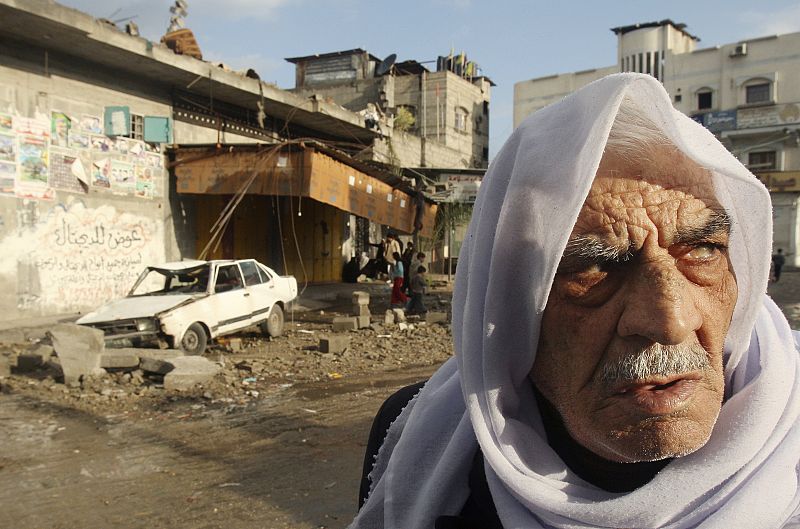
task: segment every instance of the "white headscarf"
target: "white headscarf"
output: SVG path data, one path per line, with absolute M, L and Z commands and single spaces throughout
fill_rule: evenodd
M 596 81 L 556 104 L 536 112 L 515 131 L 492 164 L 482 184 L 468 233 L 460 254 L 453 308 L 453 328 L 456 356 L 439 369 L 391 427 L 373 468 L 371 495 L 351 527 L 358 528 L 429 529 L 439 515 L 458 514 L 469 494 L 468 475 L 478 443 L 483 453 L 487 479 L 499 517 L 506 528 L 662 528 L 770 528 L 784 526 L 799 510 L 798 463 L 800 459 L 800 359 L 791 329 L 774 303 L 765 295 L 771 249 L 771 205 L 768 191 L 708 131 L 673 108 L 667 93 L 656 79 L 642 74 L 617 74 Z M 737 278 L 738 298 L 725 347 L 726 400 L 708 443 L 693 454 L 673 460 L 647 484 L 629 493 L 610 493 L 578 478 L 548 445 L 528 376 L 535 357 L 541 320 L 558 262 L 596 173 L 613 121 L 624 98 L 643 111 L 683 153 L 711 172 L 717 198 L 734 222 L 729 253 Z

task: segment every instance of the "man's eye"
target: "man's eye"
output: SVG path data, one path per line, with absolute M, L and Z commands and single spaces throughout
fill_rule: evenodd
M 689 259 L 701 261 L 714 258 L 718 253 L 720 249 L 719 245 L 709 243 L 697 245 L 691 250 L 685 254 Z

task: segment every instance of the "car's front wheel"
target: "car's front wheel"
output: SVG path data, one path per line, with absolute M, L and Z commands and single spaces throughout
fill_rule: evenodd
M 207 343 L 207 336 L 203 327 L 200 323 L 194 322 L 196 323 L 191 324 L 184 334 L 181 340 L 180 345 L 181 350 L 188 355 L 201 355 L 205 350 Z
M 272 337 L 277 337 L 283 334 L 284 327 L 284 315 L 283 311 L 279 305 L 275 304 L 272 308 L 267 319 L 260 324 L 261 331 L 266 334 Z

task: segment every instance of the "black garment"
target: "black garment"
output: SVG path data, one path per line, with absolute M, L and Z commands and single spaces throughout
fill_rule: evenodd
M 619 463 L 602 459 L 579 444 L 570 436 L 556 409 L 534 388 L 548 442 L 569 468 L 585 481 L 610 492 L 629 492 L 649 482 L 671 459 L 653 462 L 637 463 Z M 477 449 L 467 481 L 471 492 L 458 516 L 438 516 L 434 529 L 502 529 L 486 478 L 482 452 Z M 390 425 L 399 415 L 405 406 L 425 383 L 421 382 L 403 388 L 388 398 L 381 407 L 373 423 L 366 450 L 359 497 L 359 508 L 365 503 L 369 490 L 369 473 Z
M 459 516 L 439 516 L 435 523 L 435 529 L 502 529 L 486 480 L 483 457 L 481 451 L 477 449 L 469 475 L 470 494 Z M 379 449 L 392 422 L 396 419 L 407 404 L 422 387 L 426 380 L 416 384 L 404 387 L 389 397 L 382 405 L 373 423 L 369 436 L 365 456 L 359 495 L 359 508 L 362 507 L 368 495 L 370 484 L 368 476 L 371 471 Z

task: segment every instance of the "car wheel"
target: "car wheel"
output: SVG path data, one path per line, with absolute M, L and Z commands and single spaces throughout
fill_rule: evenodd
M 260 324 L 261 331 L 266 334 L 272 337 L 277 337 L 282 335 L 284 327 L 284 315 L 283 311 L 279 305 L 275 304 L 272 308 L 267 319 Z
M 203 326 L 199 323 L 196 322 L 191 324 L 184 334 L 181 340 L 180 345 L 181 350 L 188 355 L 201 355 L 205 350 L 207 343 L 207 337 Z

